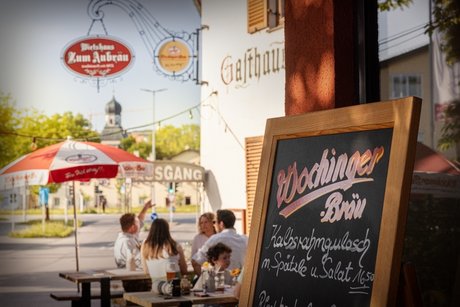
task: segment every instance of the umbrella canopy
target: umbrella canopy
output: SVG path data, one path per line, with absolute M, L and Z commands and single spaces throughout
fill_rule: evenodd
M 460 170 L 450 161 L 440 153 L 419 142 L 418 141 L 417 145 L 413 176 L 412 179 L 412 186 L 411 190 L 412 194 L 430 194 L 435 197 L 460 198 Z
M 63 142 L 39 149 L 16 160 L 6 166 L 0 170 L 0 189 L 9 189 L 15 187 L 35 185 L 45 185 L 49 183 L 60 183 L 70 181 L 82 181 L 94 178 L 113 178 L 120 174 L 125 177 L 146 176 L 152 174 L 152 164 L 148 161 L 115 147 L 98 143 L 90 142 L 80 142 L 69 140 Z
M 152 173 L 152 167 L 151 163 L 118 148 L 98 143 L 67 140 L 63 142 L 39 149 L 16 160 L 6 166 L 0 170 L 0 190 L 5 190 L 21 186 L 40 185 L 45 185 L 49 183 L 59 183 L 71 181 L 85 181 L 94 178 L 111 178 L 116 177 L 119 172 L 126 177 L 141 176 L 146 176 Z M 74 228 L 76 260 L 76 270 L 79 271 L 79 260 L 77 226 L 77 215 L 75 207 L 75 195 L 72 199 L 74 215 Z

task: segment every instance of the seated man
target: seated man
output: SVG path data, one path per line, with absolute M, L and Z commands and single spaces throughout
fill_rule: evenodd
M 139 233 L 143 226 L 145 215 L 148 209 L 153 207 L 150 200 L 144 204 L 144 206 L 141 211 L 137 216 L 133 213 L 128 213 L 121 215 L 120 220 L 121 232 L 119 233 L 114 245 L 114 254 L 115 262 L 118 268 L 126 268 L 127 264 L 128 252 L 135 257 L 136 269 L 142 270 L 140 251 L 141 242 L 139 238 Z M 123 281 L 123 286 L 126 292 L 149 291 L 151 287 L 151 281 Z

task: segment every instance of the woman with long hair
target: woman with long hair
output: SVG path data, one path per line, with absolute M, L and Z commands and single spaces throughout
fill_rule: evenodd
M 193 239 L 192 244 L 191 253 L 192 257 L 198 250 L 198 249 L 202 247 L 209 237 L 216 233 L 215 222 L 215 217 L 214 213 L 210 212 L 206 212 L 201 214 L 198 220 L 198 232 Z M 195 272 L 199 275 L 199 271 L 194 268 Z
M 207 212 L 200 215 L 198 222 L 198 232 L 193 239 L 192 248 L 192 252 L 191 250 L 192 255 L 196 253 L 199 248 L 206 242 L 209 237 L 216 233 L 215 222 L 215 214 L 211 212 Z
M 141 249 L 141 257 L 143 269 L 146 274 L 150 274 L 152 280 L 159 279 L 166 279 L 166 266 L 170 263 L 175 263 L 180 273 L 184 275 L 187 274 L 187 266 L 182 246 L 174 240 L 171 236 L 169 228 L 169 224 L 165 219 L 157 218 L 152 223 L 147 237 L 142 244 Z

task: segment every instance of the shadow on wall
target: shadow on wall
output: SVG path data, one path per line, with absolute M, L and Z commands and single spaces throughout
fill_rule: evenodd
M 205 191 L 209 201 L 209 203 L 213 212 L 215 212 L 219 209 L 220 209 L 222 205 L 222 201 L 221 199 L 218 185 L 214 175 L 213 175 L 212 171 L 206 171 L 205 176 L 205 181 L 204 185 Z

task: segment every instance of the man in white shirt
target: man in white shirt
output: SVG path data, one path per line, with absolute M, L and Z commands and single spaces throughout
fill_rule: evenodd
M 247 247 L 248 239 L 246 236 L 238 234 L 235 229 L 234 226 L 236 218 L 233 212 L 229 210 L 224 209 L 217 211 L 217 229 L 218 233 L 211 236 L 206 242 L 192 257 L 192 265 L 196 274 L 201 274 L 201 266 L 207 259 L 207 252 L 209 248 L 220 242 L 231 248 L 232 252 L 230 262 L 228 269 L 231 270 L 235 268 L 242 268 L 244 264 Z
M 143 221 L 146 213 L 148 209 L 152 207 L 151 201 L 149 199 L 144 205 L 141 211 L 137 216 L 133 213 L 129 213 L 123 214 L 120 218 L 120 224 L 122 232 L 119 233 L 114 245 L 114 254 L 115 262 L 118 268 L 126 268 L 126 263 L 128 250 L 136 254 L 136 264 L 137 268 L 141 269 L 142 267 L 140 259 L 140 248 L 141 242 L 139 238 L 139 233 L 143 225 Z
M 114 254 L 115 262 L 118 268 L 126 268 L 127 265 L 128 251 L 135 257 L 136 269 L 142 269 L 141 257 L 140 250 L 141 242 L 139 238 L 139 233 L 143 226 L 143 223 L 147 210 L 153 206 L 150 200 L 144 204 L 144 206 L 141 211 L 137 216 L 133 213 L 128 213 L 121 215 L 120 220 L 121 232 L 119 233 L 114 245 Z M 150 288 L 143 289 L 143 282 L 129 282 L 122 282 L 126 292 L 141 291 L 148 291 Z M 142 286 L 139 288 L 138 284 Z

